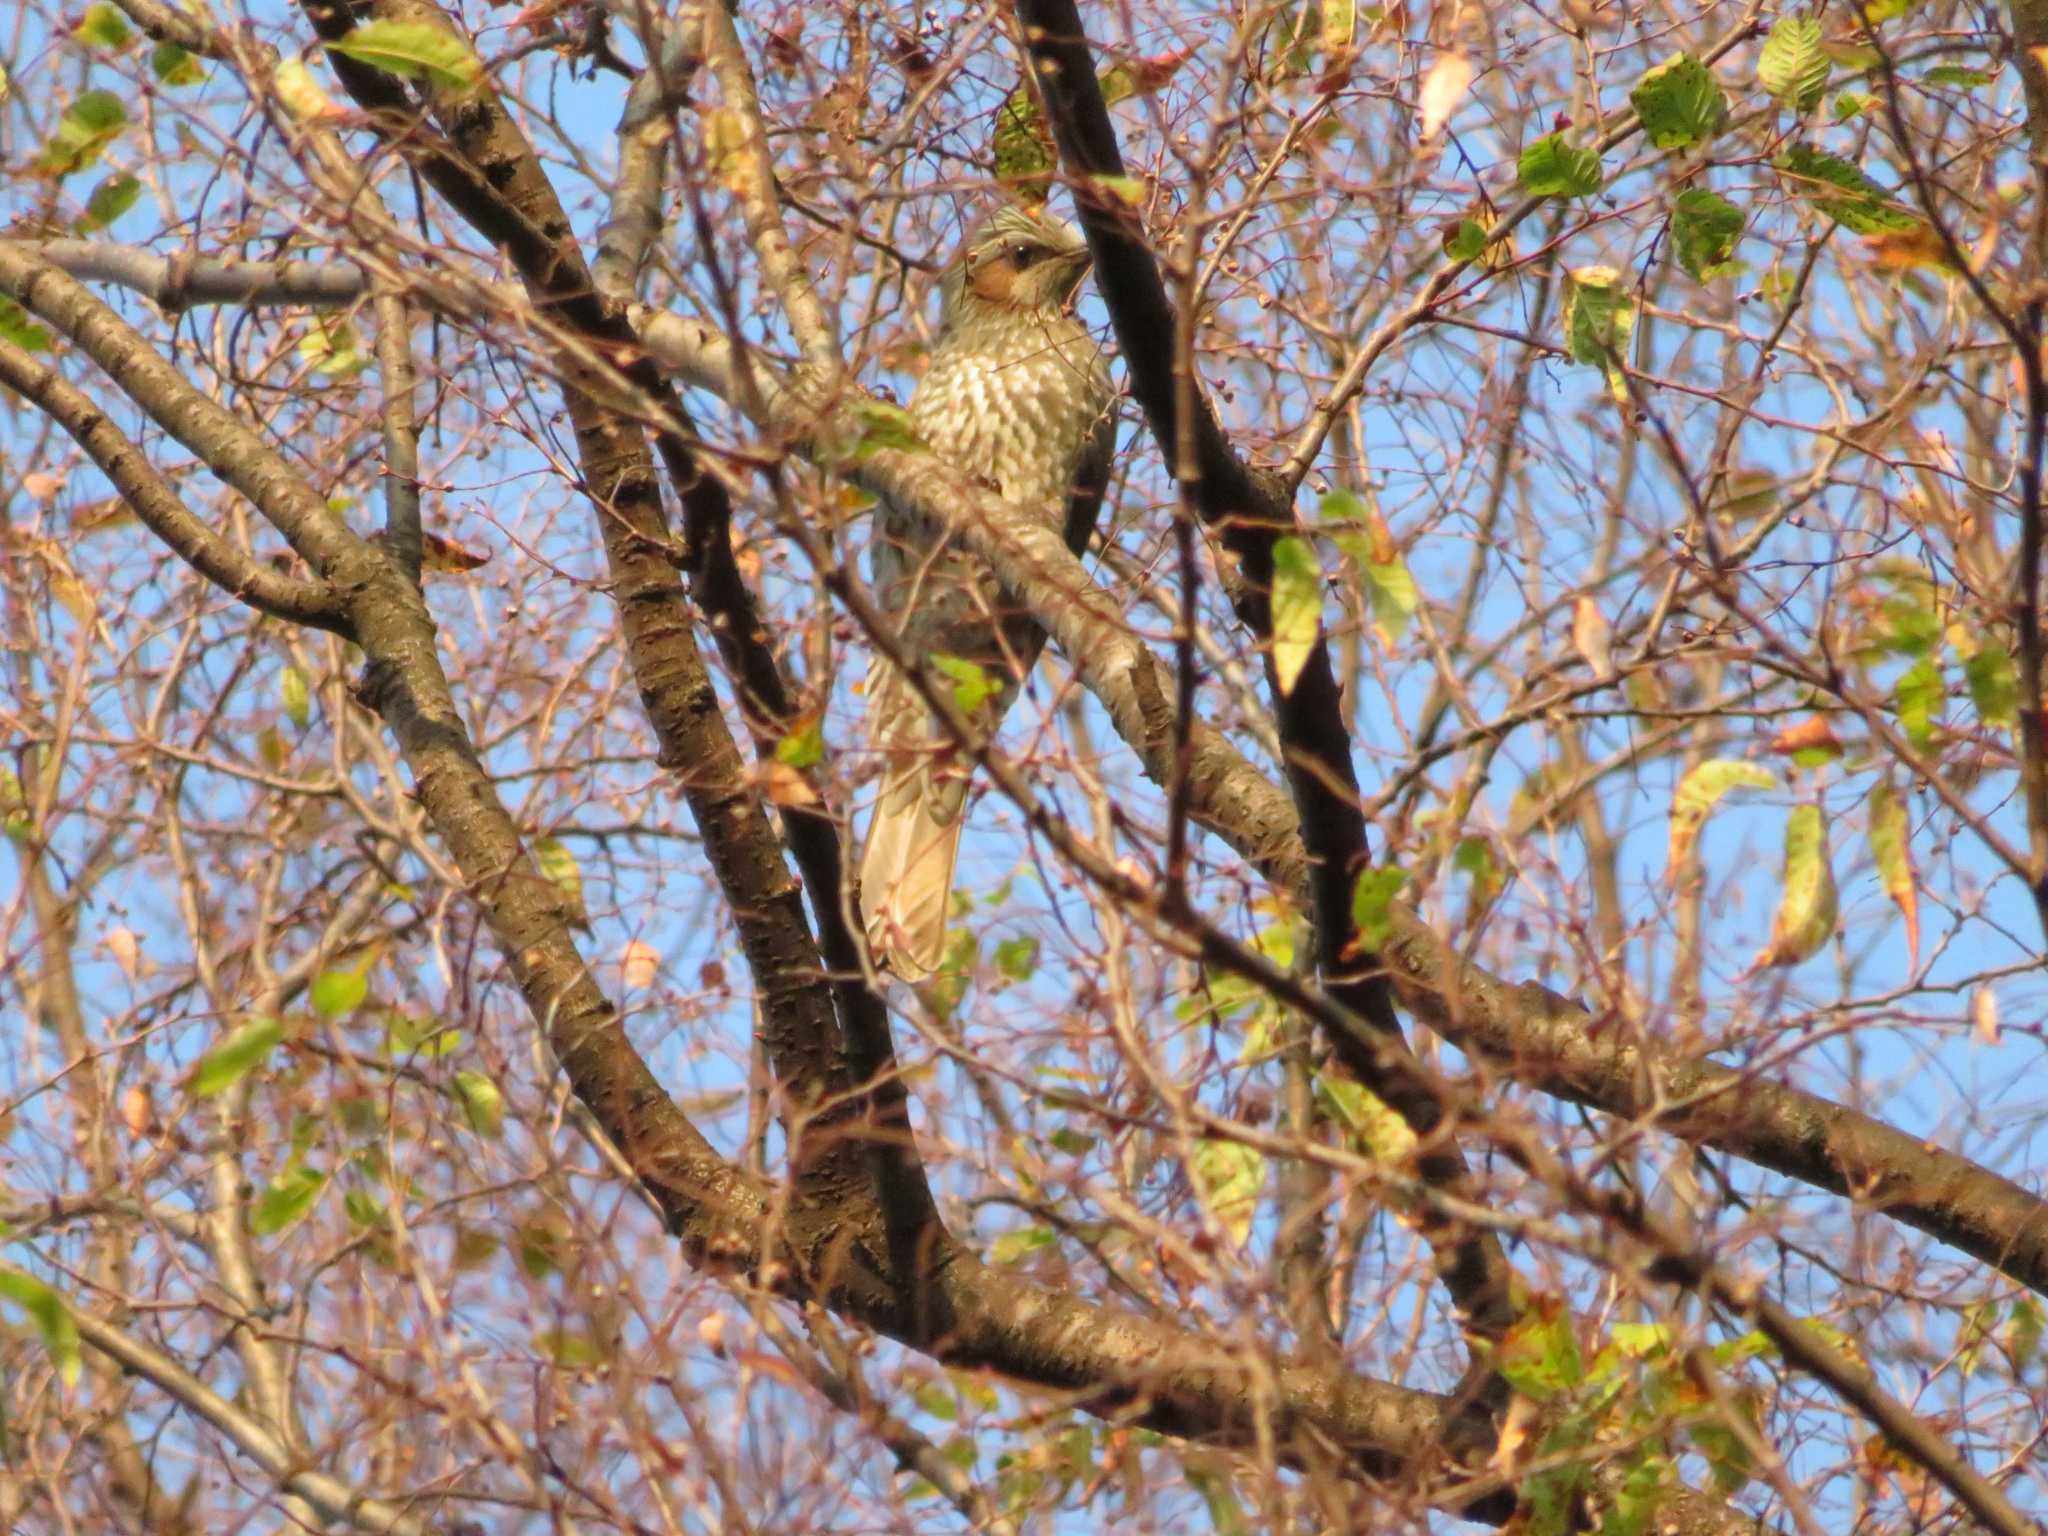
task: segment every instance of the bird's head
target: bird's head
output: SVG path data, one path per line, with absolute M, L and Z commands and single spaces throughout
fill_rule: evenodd
M 1068 304 L 1090 264 L 1089 248 L 1076 230 L 1049 214 L 1037 215 L 1015 205 L 1004 205 L 971 232 L 941 276 L 941 285 L 946 322 L 984 308 L 1055 314 Z

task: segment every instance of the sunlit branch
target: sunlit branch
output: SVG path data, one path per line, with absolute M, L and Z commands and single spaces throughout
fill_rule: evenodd
M 391 1500 L 374 1497 L 329 1474 L 307 1467 L 270 1423 L 213 1390 L 169 1357 L 88 1312 L 74 1307 L 70 1314 L 81 1341 L 132 1374 L 148 1381 L 206 1421 L 279 1482 L 278 1486 L 304 1500 L 324 1519 L 383 1536 L 433 1536 L 438 1522 L 419 1518 Z M 0 1271 L 20 1276 L 22 1272 L 8 1264 Z
M 1509 982 L 1470 962 L 1410 908 L 1394 904 L 1392 939 L 1380 954 L 1404 1007 L 1438 1034 L 1477 1053 L 1515 1082 L 1722 1150 L 1862 1202 L 1968 1252 L 2042 1294 L 2048 1294 L 2048 1204 L 1998 1174 L 1870 1117 L 1793 1088 L 1699 1059 L 1667 1060 L 1595 1029 L 1599 1015 L 1583 1003 L 1538 984 Z M 846 468 L 856 481 L 955 531 L 990 567 L 1008 596 L 1039 616 L 1156 784 L 1167 782 L 1171 760 L 1171 670 L 1131 634 L 1114 599 L 1099 590 L 1060 542 L 1022 513 L 925 456 L 882 451 Z M 1191 789 L 1194 817 L 1282 887 L 1300 890 L 1306 874 L 1291 803 L 1213 727 L 1197 724 Z M 639 307 L 633 316 L 649 349 L 684 380 L 730 401 L 736 392 L 728 341 L 711 327 Z M 855 420 L 823 421 L 756 359 L 754 372 L 768 417 L 756 426 L 833 462 L 860 434 Z
M 331 588 L 290 576 L 235 544 L 192 513 L 142 453 L 113 422 L 104 409 L 48 365 L 0 337 L 0 381 L 48 413 L 79 442 L 141 520 L 172 551 L 223 590 L 276 617 L 345 635 L 346 625 L 341 602 Z
M 1331 1040 L 1347 1069 L 1398 1113 L 1422 1141 L 1425 1177 L 1452 1188 L 1467 1186 L 1471 1173 L 1455 1143 L 1439 1135 L 1440 1110 L 1408 1075 L 1388 1068 L 1407 1052 L 1385 976 L 1361 940 L 1353 915 L 1353 886 L 1372 861 L 1342 699 L 1320 615 L 1306 659 L 1291 679 L 1282 677 L 1276 661 L 1273 595 L 1279 541 L 1294 529 L 1292 490 L 1255 475 L 1226 436 L 1207 397 L 1175 359 L 1180 322 L 1155 260 L 1126 206 L 1102 190 L 1100 179 L 1124 176 L 1123 158 L 1099 87 L 1093 56 L 1073 0 L 1019 0 L 1018 17 L 1063 165 L 1077 187 L 1077 205 L 1094 257 L 1096 281 L 1114 323 L 1133 391 L 1181 489 L 1234 568 L 1225 584 L 1237 616 L 1265 652 L 1270 699 L 1308 864 L 1308 887 L 1319 968 L 1334 996 L 1376 1035 L 1401 1047 L 1389 1057 L 1366 1051 L 1351 1035 Z M 1429 1233 L 1440 1275 L 1472 1333 L 1497 1340 L 1513 1320 L 1508 1268 L 1498 1242 L 1485 1234 L 1440 1228 Z M 1168 780 L 1177 800 L 1192 775 L 1187 753 L 1175 753 Z M 1504 1382 L 1481 1375 L 1491 1405 L 1504 1405 Z

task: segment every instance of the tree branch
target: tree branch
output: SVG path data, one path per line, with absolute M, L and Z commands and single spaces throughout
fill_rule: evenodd
M 52 416 L 82 446 L 148 528 L 172 551 L 220 588 L 274 617 L 345 636 L 346 624 L 340 600 L 330 588 L 286 575 L 225 538 L 190 511 L 142 453 L 83 391 L 70 384 L 53 368 L 0 337 L 0 381 Z
M 1406 1048 L 1385 973 L 1362 948 L 1352 915 L 1352 885 L 1372 860 L 1340 692 L 1320 619 L 1306 663 L 1288 686 L 1275 665 L 1272 600 L 1276 546 L 1295 526 L 1289 490 L 1254 475 L 1227 439 L 1197 379 L 1182 378 L 1172 342 L 1180 325 L 1152 254 L 1127 207 L 1099 187 L 1099 178 L 1124 176 L 1124 164 L 1096 76 L 1094 60 L 1073 0 L 1018 0 L 1016 14 L 1094 259 L 1096 282 L 1111 315 L 1135 396 L 1182 490 L 1234 566 L 1225 583 L 1237 616 L 1265 650 L 1269 689 L 1304 847 L 1318 966 L 1333 996 L 1375 1033 Z M 1472 1332 L 1498 1339 L 1513 1321 L 1505 1257 L 1491 1235 L 1436 1227 L 1428 1231 L 1441 1277 Z M 1468 1188 L 1471 1175 L 1458 1148 L 1441 1135 L 1439 1110 L 1410 1074 L 1387 1074 L 1376 1063 L 1391 1059 L 1359 1048 L 1357 1039 L 1339 1036 L 1331 1043 L 1348 1070 L 1398 1113 L 1421 1140 L 1424 1178 L 1445 1188 Z M 1505 1386 L 1489 1387 L 1498 1407 Z
M 1714 1147 L 1874 1207 L 1986 1262 L 2048 1296 L 2048 1201 L 1962 1157 L 1811 1094 L 1700 1060 L 1669 1062 L 1590 1029 L 1597 1016 L 1583 1003 L 1532 983 L 1509 983 L 1463 957 L 1407 906 L 1394 906 L 1392 938 L 1380 954 L 1404 1007 L 1440 1036 L 1481 1054 L 1515 1082 Z M 957 534 L 992 571 L 1008 598 L 1039 617 L 1156 784 L 1172 781 L 1173 719 L 1171 670 L 1130 633 L 1116 600 L 1098 588 L 1054 534 L 930 456 L 885 450 L 844 468 L 857 482 Z M 1299 895 L 1307 885 L 1306 863 L 1289 800 L 1211 726 L 1196 724 L 1189 781 L 1191 814 L 1278 885 Z M 666 368 L 731 403 L 738 397 L 730 346 L 716 330 L 639 306 L 632 313 L 644 341 Z M 757 359 L 752 368 L 764 430 L 810 456 L 839 463 L 860 429 L 850 415 L 821 414 Z

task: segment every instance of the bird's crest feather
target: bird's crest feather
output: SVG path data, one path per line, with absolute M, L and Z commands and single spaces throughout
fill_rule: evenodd
M 1049 212 L 1039 214 L 1015 203 L 1003 203 L 972 228 L 942 272 L 940 281 L 943 310 L 950 314 L 957 310 L 969 275 L 975 264 L 987 255 L 1020 241 L 1036 245 L 1061 254 L 1078 254 L 1088 249 L 1083 236 L 1070 224 Z

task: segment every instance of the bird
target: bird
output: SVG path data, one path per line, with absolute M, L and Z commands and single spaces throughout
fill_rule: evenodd
M 1080 555 L 1093 534 L 1117 441 L 1116 395 L 1105 356 L 1071 306 L 1091 263 L 1088 246 L 1077 231 L 1049 213 L 1006 202 L 970 230 L 940 274 L 941 317 L 928 365 L 905 405 L 912 429 L 930 452 L 1061 531 L 1069 549 Z M 915 984 L 940 968 L 971 767 L 902 672 L 879 660 L 866 683 L 867 734 L 882 758 L 881 783 L 859 866 L 860 912 L 872 956 L 895 977 Z M 1029 615 L 1004 601 L 991 574 L 954 538 L 885 498 L 877 507 L 871 543 L 872 590 L 905 652 L 975 686 L 954 688 L 956 699 L 973 698 L 975 724 L 993 732 L 1036 661 L 1046 633 Z

